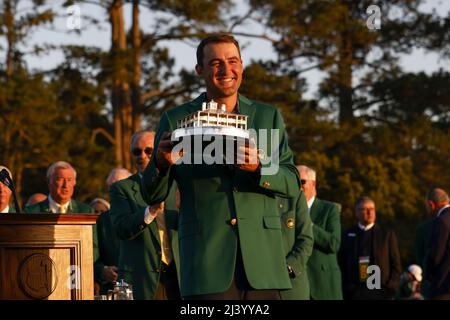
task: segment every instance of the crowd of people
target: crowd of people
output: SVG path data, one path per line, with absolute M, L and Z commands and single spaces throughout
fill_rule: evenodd
M 206 91 L 194 100 L 163 113 L 157 131 L 139 131 L 132 135 L 130 152 L 137 172 L 133 174 L 122 168 L 113 169 L 106 180 L 111 200 L 96 198 L 88 205 L 72 199 L 77 173 L 72 165 L 64 161 L 56 161 L 47 170 L 48 194 L 34 194 L 27 202 L 23 212 L 74 213 L 100 213 L 93 233 L 95 294 L 104 294 L 113 287 L 114 282 L 122 279 L 132 285 L 135 299 L 179 300 L 184 299 L 278 300 L 405 299 L 450 299 L 450 209 L 448 193 L 436 187 L 427 194 L 427 203 L 432 217 L 417 229 L 415 251 L 416 263 L 402 270 L 395 232 L 376 223 L 376 202 L 368 196 L 361 196 L 355 203 L 355 225 L 342 233 L 339 204 L 318 198 L 316 188 L 316 171 L 305 165 L 295 166 L 281 113 L 274 107 L 251 100 L 238 93 L 243 73 L 243 65 L 238 42 L 231 35 L 212 35 L 202 40 L 197 49 L 196 73 L 205 81 Z M 171 133 L 176 127 L 177 121 L 202 108 L 202 103 L 212 100 L 225 105 L 227 112 L 248 115 L 248 128 L 276 130 L 277 135 L 268 138 L 269 144 L 262 153 L 269 156 L 277 151 L 277 171 L 273 174 L 263 170 L 269 164 L 260 157 L 250 161 L 253 154 L 262 154 L 258 144 L 253 141 L 237 147 L 242 159 L 234 164 L 194 164 L 178 163 L 182 154 L 175 153 Z M 0 182 L 0 213 L 15 212 L 11 202 L 11 190 Z

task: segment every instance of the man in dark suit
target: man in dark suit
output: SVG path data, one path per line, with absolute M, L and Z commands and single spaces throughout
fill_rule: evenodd
M 110 204 L 103 199 L 97 198 L 92 201 L 90 205 L 93 207 L 96 213 L 101 213 L 98 218 L 96 224 L 97 229 L 98 245 L 94 249 L 94 278 L 97 283 L 100 284 L 100 294 L 106 294 L 108 290 L 113 289 L 113 282 L 118 280 L 118 265 L 120 245 L 120 241 L 112 225 L 110 209 Z M 131 174 L 129 171 L 123 168 L 114 168 L 110 173 L 106 181 L 108 192 L 113 183 L 128 178 Z
M 416 232 L 414 248 L 414 254 L 416 262 L 426 274 L 426 260 L 428 255 L 428 251 L 430 246 L 431 233 L 434 219 L 438 211 L 432 209 L 428 202 L 431 201 L 432 204 L 434 204 L 433 200 L 428 198 L 432 194 L 430 190 L 426 200 L 427 204 L 427 214 L 429 218 L 423 222 L 417 227 Z M 420 286 L 421 293 L 426 300 L 430 297 L 430 284 L 427 278 L 425 276 L 421 282 L 421 288 Z
M 441 300 L 450 300 L 450 207 L 448 194 L 442 189 L 436 188 L 429 192 L 427 198 L 427 202 L 432 212 L 436 212 L 436 217 L 433 222 L 429 244 L 429 249 L 426 267 L 426 275 L 430 283 L 430 295 L 432 299 Z
M 12 193 L 8 186 L 7 186 L 2 182 L 0 182 L 0 213 L 10 213 L 15 212 L 14 207 L 10 204 Z M 1 172 L 4 168 L 6 170 L 11 178 L 12 180 L 12 176 L 10 171 L 7 167 L 3 166 L 0 165 L 0 170 Z
M 301 179 L 301 188 L 306 197 L 308 210 L 313 224 L 314 246 L 312 254 L 308 262 L 308 274 L 311 292 L 311 299 L 318 300 L 342 300 L 341 275 L 337 260 L 337 253 L 339 249 L 341 240 L 341 234 L 340 211 L 336 204 L 317 198 L 316 183 L 316 172 L 312 169 L 303 165 L 297 166 Z
M 72 165 L 63 161 L 59 161 L 52 164 L 47 171 L 47 180 L 49 191 L 48 199 L 26 207 L 24 209 L 24 213 L 57 213 L 61 214 L 70 213 L 92 213 L 93 209 L 89 205 L 73 199 L 72 198 L 76 184 L 76 172 Z
M 400 276 L 402 271 L 399 252 L 396 237 L 394 231 L 385 229 L 375 223 L 376 218 L 375 203 L 371 198 L 364 196 L 357 200 L 355 206 L 355 211 L 358 224 L 346 231 L 343 235 L 342 244 L 340 252 L 340 259 L 343 281 L 344 299 L 380 300 L 393 298 L 399 286 Z M 368 275 L 367 267 L 374 264 L 380 268 L 381 276 L 380 282 L 381 288 L 376 288 L 370 289 L 367 283 L 367 277 L 373 275 Z
M 178 239 L 177 235 L 178 211 L 176 207 L 175 192 L 173 191 L 166 201 L 149 207 L 143 198 L 142 191 L 143 186 L 142 175 L 148 163 L 153 152 L 154 142 L 154 132 L 142 131 L 134 134 L 131 141 L 131 151 L 134 162 L 139 172 L 127 178 L 114 183 L 110 189 L 111 208 L 110 212 L 113 226 L 121 240 L 118 267 L 119 273 L 118 277 L 133 286 L 134 299 L 159 300 L 174 300 L 180 298 L 177 270 L 178 262 Z
M 178 183 L 181 196 L 179 235 L 180 239 L 181 283 L 182 296 L 191 299 L 280 299 L 279 290 L 292 288 L 284 254 L 280 215 L 276 196 L 297 198 L 299 191 L 299 180 L 288 141 L 283 119 L 279 110 L 271 106 L 253 101 L 239 94 L 238 90 L 242 81 L 243 65 L 238 42 L 231 35 L 212 35 L 202 40 L 198 46 L 196 72 L 205 81 L 206 91 L 194 100 L 164 112 L 161 118 L 155 142 L 155 154 L 144 173 L 147 203 L 153 204 L 165 200 L 174 180 Z M 174 144 L 171 140 L 171 132 L 177 128 L 177 122 L 202 109 L 202 104 L 213 100 L 223 106 L 226 112 L 248 116 L 247 127 L 265 135 L 265 139 L 258 139 L 259 144 L 253 140 L 238 148 L 238 163 L 229 164 L 178 164 L 181 154 L 173 152 Z M 257 152 L 270 161 L 263 163 L 255 156 Z M 262 146 L 261 140 L 268 145 Z

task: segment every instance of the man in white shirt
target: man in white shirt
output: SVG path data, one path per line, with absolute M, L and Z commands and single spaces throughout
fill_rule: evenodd
M 388 230 L 376 224 L 376 217 L 375 202 L 367 196 L 363 196 L 356 201 L 355 208 L 355 215 L 357 219 L 357 224 L 344 233 L 339 257 L 340 259 L 343 281 L 344 299 L 361 300 L 377 300 L 392 299 L 398 289 L 400 277 L 402 271 L 399 251 L 395 234 L 393 230 Z M 369 289 L 367 282 L 368 277 L 367 268 L 372 265 L 379 266 L 381 274 L 381 288 Z
M 303 165 L 297 166 L 301 179 L 301 188 L 305 195 L 310 216 L 313 223 L 313 227 L 314 245 L 312 254 L 308 261 L 308 276 L 310 287 L 310 295 L 312 300 L 342 300 L 341 275 L 338 264 L 337 255 L 340 247 L 341 237 L 340 207 L 335 203 L 327 201 L 317 198 L 316 181 L 316 172 L 312 169 Z
M 118 279 L 123 279 L 128 283 L 133 285 L 133 294 L 135 300 L 175 300 L 180 299 L 180 294 L 177 275 L 178 261 L 178 239 L 177 234 L 178 212 L 176 205 L 175 188 L 173 188 L 165 201 L 149 208 L 143 197 L 144 187 L 142 181 L 142 174 L 147 166 L 153 153 L 155 133 L 150 131 L 140 131 L 133 135 L 131 141 L 131 149 L 132 157 L 138 172 L 126 179 L 121 180 L 111 185 L 110 192 L 111 207 L 110 212 L 113 227 L 121 240 L 118 267 Z
M 77 174 L 73 166 L 66 162 L 62 161 L 59 161 L 52 164 L 47 171 L 47 181 L 49 190 L 49 194 L 47 199 L 30 206 L 25 207 L 24 211 L 28 213 L 57 213 L 61 214 L 70 213 L 92 213 L 93 209 L 88 205 L 73 199 L 72 198 L 76 184 L 76 178 Z

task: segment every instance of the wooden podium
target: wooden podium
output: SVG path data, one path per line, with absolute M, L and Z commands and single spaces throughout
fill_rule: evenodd
M 94 296 L 93 255 L 93 242 L 92 227 L 96 222 L 98 214 L 42 214 L 9 213 L 0 215 L 0 299 L 27 299 L 68 300 L 92 300 Z

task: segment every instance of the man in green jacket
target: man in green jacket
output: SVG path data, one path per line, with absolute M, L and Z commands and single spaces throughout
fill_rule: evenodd
M 337 254 L 340 247 L 341 236 L 340 209 L 335 203 L 330 202 L 317 198 L 316 183 L 316 172 L 312 169 L 303 165 L 297 167 L 299 171 L 301 179 L 301 187 L 305 194 L 310 215 L 313 224 L 314 248 L 311 256 L 308 262 L 308 274 L 310 285 L 311 295 L 311 299 L 318 300 L 342 300 L 341 274 L 337 259 Z
M 144 200 L 142 194 L 142 174 L 150 159 L 154 144 L 154 132 L 148 131 L 141 131 L 134 134 L 131 140 L 131 153 L 138 172 L 128 178 L 115 182 L 110 189 L 111 208 L 110 212 L 113 227 L 121 240 L 119 253 L 118 272 L 118 278 L 133 286 L 134 300 L 175 300 L 180 298 L 177 270 L 179 264 L 178 251 L 177 225 L 178 221 L 178 211 L 176 205 L 174 185 L 166 201 L 150 207 Z
M 23 209 L 25 213 L 58 213 L 62 214 L 69 213 L 93 213 L 93 209 L 89 205 L 73 199 L 72 198 L 76 184 L 76 172 L 72 165 L 64 161 L 59 161 L 52 164 L 47 171 L 47 181 L 49 190 L 49 194 L 48 198 L 33 205 L 27 206 Z
M 282 227 L 286 256 L 286 262 L 290 271 L 290 275 L 293 289 L 281 291 L 281 296 L 283 300 L 310 300 L 310 289 L 307 268 L 307 263 L 312 253 L 314 241 L 313 236 L 313 228 L 309 213 L 305 196 L 303 192 L 296 198 L 279 198 L 279 206 L 281 215 Z
M 291 288 L 284 252 L 280 217 L 275 196 L 297 197 L 299 192 L 299 179 L 288 144 L 284 123 L 280 112 L 274 107 L 253 101 L 239 94 L 238 90 L 242 80 L 243 67 L 238 43 L 231 35 L 212 35 L 202 40 L 197 49 L 196 73 L 205 81 L 207 91 L 194 100 L 163 113 L 155 141 L 155 153 L 144 173 L 146 200 L 149 204 L 155 204 L 165 199 L 174 180 L 178 183 L 181 196 L 179 231 L 181 273 L 180 280 L 182 296 L 191 299 L 280 299 L 279 290 Z M 258 142 L 251 141 L 238 149 L 238 159 L 245 160 L 237 164 L 190 164 L 177 162 L 182 155 L 172 151 L 174 144 L 171 140 L 170 133 L 178 127 L 176 122 L 203 108 L 201 104 L 212 100 L 225 106 L 226 112 L 247 115 L 248 128 L 254 129 L 260 134 L 266 134 L 266 140 L 259 137 Z M 259 148 L 259 154 L 270 161 L 250 161 L 257 149 L 256 144 Z M 268 141 L 268 145 L 262 146 L 262 140 Z

